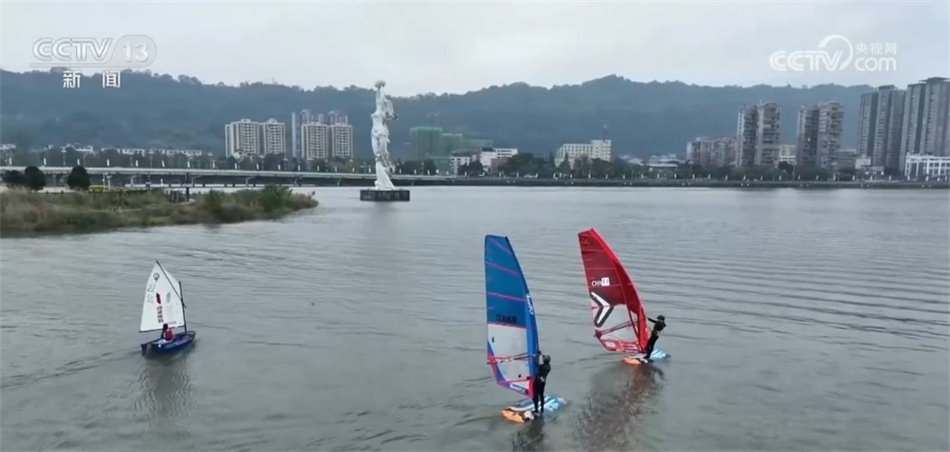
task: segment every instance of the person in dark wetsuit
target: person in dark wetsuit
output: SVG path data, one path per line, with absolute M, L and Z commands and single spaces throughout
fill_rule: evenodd
M 649 362 L 649 358 L 653 351 L 656 343 L 659 337 L 660 332 L 666 327 L 665 318 L 663 315 L 659 315 L 656 320 L 648 318 L 649 321 L 654 324 L 651 334 L 644 352 L 643 361 Z
M 543 357 L 543 363 L 539 363 L 533 382 L 533 388 L 534 392 L 533 397 L 534 409 L 534 413 L 537 414 L 543 413 L 544 409 L 544 395 L 546 380 L 551 370 L 551 364 L 550 366 L 551 357 L 548 355 L 539 355 L 539 357 Z

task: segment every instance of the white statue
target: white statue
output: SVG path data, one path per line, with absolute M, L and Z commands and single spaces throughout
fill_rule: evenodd
M 395 189 L 390 177 L 395 169 L 388 152 L 389 136 L 389 131 L 386 123 L 397 119 L 392 103 L 386 97 L 382 89 L 385 85 L 385 81 L 379 81 L 375 83 L 376 91 L 376 109 L 371 116 L 373 123 L 371 133 L 373 150 L 375 158 L 375 170 L 376 174 L 375 189 L 380 190 L 391 190 Z

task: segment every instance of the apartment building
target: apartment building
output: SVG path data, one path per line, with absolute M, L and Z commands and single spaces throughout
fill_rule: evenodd
M 328 127 L 331 145 L 330 147 L 331 157 L 343 159 L 353 159 L 353 130 L 352 126 L 348 124 L 348 116 L 336 111 L 328 113 L 326 121 Z
M 826 102 L 814 105 L 801 107 L 798 120 L 798 142 L 796 146 L 796 166 L 800 168 L 816 167 L 836 172 L 839 168 L 837 160 L 841 146 L 841 140 L 843 128 L 843 107 L 838 102 Z
M 737 166 L 768 166 L 777 165 L 778 161 L 781 132 L 781 107 L 775 102 L 768 101 L 752 106 L 748 105 L 740 107 L 737 120 L 736 146 L 737 152 L 735 162 Z
M 246 119 L 239 120 L 225 125 L 225 147 L 226 155 L 238 158 L 259 154 L 261 147 L 260 127 L 259 123 Z
M 757 124 L 756 143 L 754 157 L 754 164 L 758 166 L 774 166 L 778 164 L 779 150 L 781 134 L 781 107 L 775 102 L 765 102 L 758 105 L 757 110 Z
M 892 85 L 880 86 L 875 92 L 862 94 L 858 118 L 858 144 L 856 158 L 867 157 L 871 158 L 871 166 L 882 172 L 885 167 L 896 171 L 903 167 L 900 162 L 901 150 L 901 128 L 903 124 L 903 115 L 905 94 L 904 90 L 897 89 Z
M 309 122 L 301 125 L 301 151 L 302 157 L 308 160 L 328 160 L 331 155 L 330 128 L 328 125 L 315 122 Z
M 901 132 L 901 160 L 908 154 L 917 154 L 939 156 L 950 156 L 950 79 L 939 77 L 932 77 L 915 84 L 909 85 L 904 96 L 904 105 Z
M 272 118 L 267 121 L 260 124 L 261 133 L 262 155 L 277 154 L 284 155 L 286 152 L 286 128 L 285 123 L 279 122 Z

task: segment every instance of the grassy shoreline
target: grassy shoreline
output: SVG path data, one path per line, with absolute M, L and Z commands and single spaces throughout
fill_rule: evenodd
M 5 236 L 99 232 L 131 227 L 202 224 L 222 224 L 281 218 L 294 212 L 315 207 L 319 204 L 312 196 L 292 193 L 288 187 L 267 186 L 260 190 L 243 190 L 232 192 L 213 191 L 197 195 L 190 202 L 173 202 L 173 199 L 160 191 L 130 191 L 120 190 L 97 193 L 87 192 L 40 193 L 19 190 L 5 190 L 0 197 L 0 235 Z

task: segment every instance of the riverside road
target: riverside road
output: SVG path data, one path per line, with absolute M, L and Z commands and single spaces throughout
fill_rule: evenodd
M 544 179 L 525 177 L 466 177 L 439 175 L 416 175 L 394 174 L 392 178 L 395 186 L 429 186 L 433 185 L 460 186 L 598 187 L 697 187 L 720 188 L 800 188 L 821 189 L 838 188 L 861 189 L 950 189 L 950 181 L 895 181 L 879 180 L 846 182 L 789 180 L 777 181 L 692 179 L 615 178 L 611 179 L 570 178 Z M 95 179 L 102 178 L 103 182 L 120 185 L 149 183 L 159 185 L 200 186 L 214 185 L 251 186 L 270 183 L 299 186 L 372 186 L 376 176 L 371 173 L 348 173 L 174 168 L 91 167 L 86 170 Z M 72 167 L 41 167 L 43 172 L 54 177 L 53 184 L 62 184 Z M 23 171 L 24 167 L 0 166 L 0 172 L 11 170 Z

